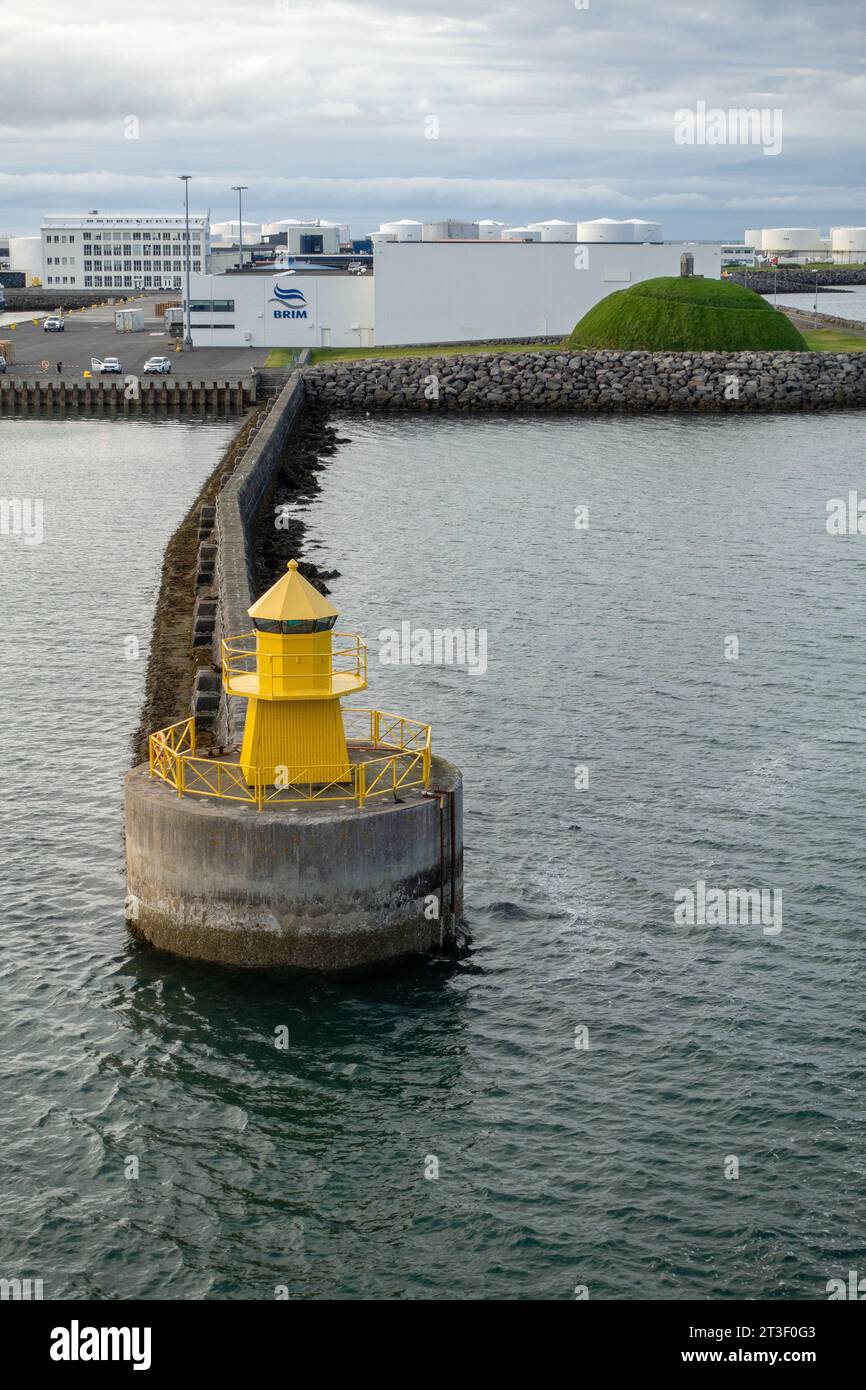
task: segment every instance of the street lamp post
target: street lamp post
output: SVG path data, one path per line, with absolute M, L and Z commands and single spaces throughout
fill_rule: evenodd
M 815 277 L 814 286 L 815 284 L 813 328 L 817 328 L 818 300 L 818 271 L 814 269 L 813 273 Z
M 242 186 L 232 186 L 232 190 L 238 192 L 239 214 L 239 247 L 240 269 L 243 270 L 243 251 L 242 192 L 248 190 L 248 186 L 240 185 Z
M 189 216 L 189 191 L 188 186 L 191 175 L 178 176 L 185 184 L 185 211 L 186 233 L 185 258 L 186 304 L 186 328 L 184 346 L 187 350 L 191 350 L 193 346 L 191 331 L 191 303 L 190 274 L 191 254 Z

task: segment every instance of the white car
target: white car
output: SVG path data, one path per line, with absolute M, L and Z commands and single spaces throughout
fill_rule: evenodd
M 100 373 L 105 373 L 122 374 L 122 367 L 117 357 L 109 356 L 102 360 L 99 367 Z
M 157 356 L 148 359 L 144 364 L 143 371 L 145 374 L 152 373 L 157 373 L 166 374 L 171 372 L 172 366 L 170 359 L 163 356 Z
M 7 367 L 6 358 L 0 355 L 0 374 L 5 374 Z
M 65 331 L 65 322 L 61 317 L 53 316 L 48 316 L 43 322 L 43 331 L 57 331 L 61 332 Z

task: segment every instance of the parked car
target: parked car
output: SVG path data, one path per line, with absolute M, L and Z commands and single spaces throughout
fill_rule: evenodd
M 54 316 L 49 316 L 43 322 L 43 331 L 60 332 L 65 331 L 65 322 L 62 317 Z
M 171 372 L 172 366 L 170 359 L 163 356 L 155 356 L 147 360 L 144 365 L 143 370 L 144 374 L 153 373 L 159 373 L 166 374 Z
M 107 373 L 122 374 L 122 367 L 117 357 L 109 356 L 102 360 L 99 369 L 100 373 Z

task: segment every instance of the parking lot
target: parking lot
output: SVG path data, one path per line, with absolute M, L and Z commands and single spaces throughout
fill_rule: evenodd
M 84 310 L 68 311 L 64 316 L 64 332 L 49 332 L 42 328 L 43 314 L 37 322 L 31 317 L 22 317 L 13 329 L 9 324 L 0 328 L 0 340 L 8 340 L 14 345 L 15 361 L 8 364 L 6 374 L 28 378 L 61 375 L 68 379 L 92 370 L 91 359 L 112 356 L 119 358 L 124 374 L 140 374 L 147 359 L 154 356 L 170 357 L 173 376 L 179 379 L 208 380 L 244 375 L 263 365 L 269 349 L 219 348 L 202 348 L 177 353 L 178 341 L 166 334 L 162 320 L 155 317 L 155 305 L 168 297 L 163 294 L 156 298 L 136 300 L 125 305 L 118 303 L 117 308 L 142 307 L 145 312 L 145 329 L 138 332 L 118 332 L 115 327 L 115 307 L 102 305 Z

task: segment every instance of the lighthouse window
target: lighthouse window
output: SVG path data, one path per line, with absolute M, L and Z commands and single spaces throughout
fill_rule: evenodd
M 283 621 L 262 619 L 255 620 L 255 626 L 259 631 L 272 634 L 299 635 L 331 630 L 336 620 L 336 615 L 316 620 L 287 620 Z

